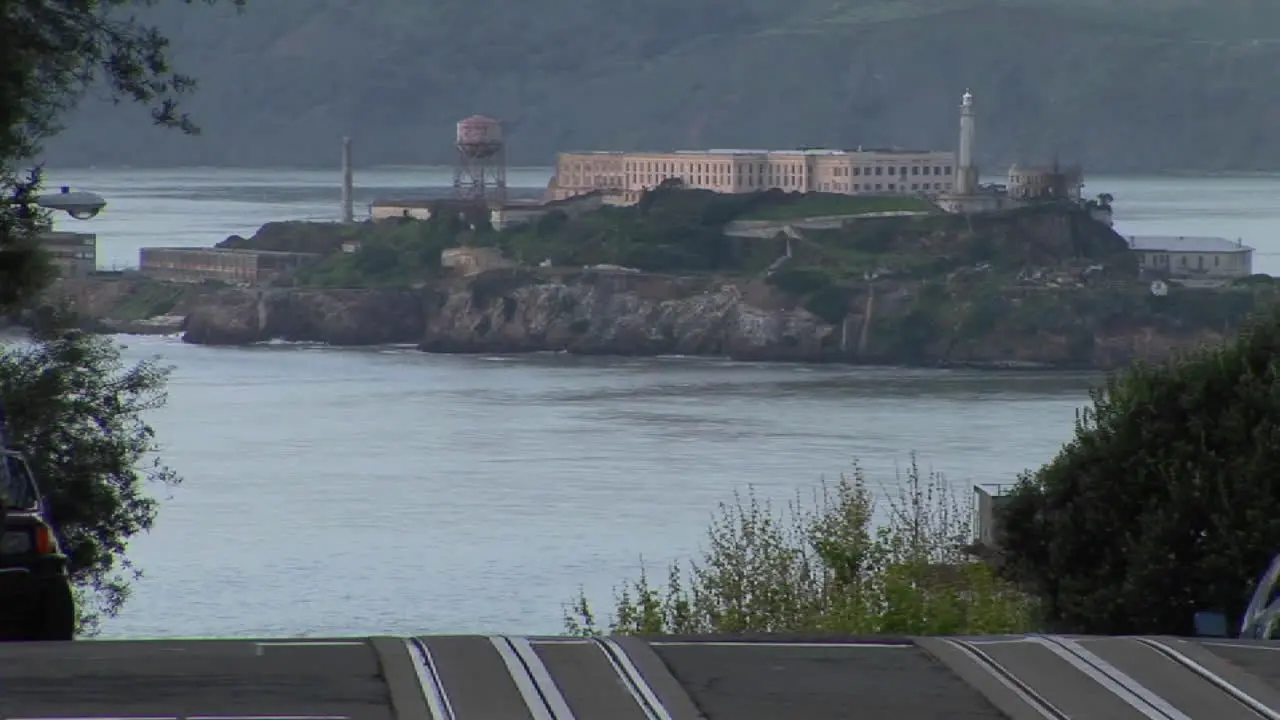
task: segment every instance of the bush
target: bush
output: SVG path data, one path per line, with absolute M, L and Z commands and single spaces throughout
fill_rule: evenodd
M 783 291 L 796 295 L 806 295 L 820 291 L 833 284 L 833 280 L 830 274 L 818 268 L 796 267 L 785 266 L 779 269 L 768 277 L 768 282 Z
M 793 502 L 779 515 L 752 493 L 721 506 L 708 532 L 708 543 L 700 562 L 670 566 L 666 587 L 655 586 L 645 572 L 616 591 L 614 614 L 606 628 L 600 628 L 588 599 L 582 593 L 565 607 L 565 628 L 573 635 L 592 635 L 606 631 L 623 634 L 693 634 L 808 631 L 853 634 L 983 634 L 1023 632 L 1035 627 L 1036 603 L 998 578 L 988 566 L 971 560 L 961 548 L 972 538 L 968 518 L 940 474 L 922 475 L 914 460 L 898 493 L 890 496 L 887 524 L 875 527 L 873 493 L 860 468 L 816 492 L 812 509 Z
M 391 219 L 361 224 L 358 237 L 359 247 L 355 252 L 334 252 L 298 272 L 297 278 L 299 285 L 323 287 L 356 287 L 409 286 L 416 282 L 440 274 L 442 250 L 456 246 L 461 239 L 473 240 L 472 232 L 464 227 L 456 214 L 445 213 L 426 221 L 411 219 Z M 329 223 L 307 223 L 322 233 Z
M 853 296 L 852 288 L 840 285 L 831 285 L 815 292 L 804 303 L 804 308 L 826 322 L 833 325 L 842 322 L 849 312 L 849 304 Z
M 79 590 L 81 633 L 94 631 L 100 618 L 116 614 L 128 596 L 128 582 L 137 574 L 125 555 L 130 538 L 152 527 L 158 503 L 147 491 L 147 484 L 177 484 L 178 476 L 155 457 L 157 449 L 153 430 L 145 419 L 146 414 L 163 405 L 168 368 L 146 361 L 128 368 L 121 360 L 118 346 L 109 338 L 72 332 L 38 336 L 31 345 L 0 347 L 0 401 L 6 412 L 13 445 L 26 455 L 48 501 L 52 517 L 68 556 L 71 577 Z
M 877 316 L 873 321 L 873 337 L 879 341 L 882 354 L 887 358 L 895 362 L 913 364 L 924 364 L 930 360 L 933 347 L 943 335 L 944 331 L 941 326 L 933 308 L 919 304 L 897 320 L 891 316 Z
M 1260 573 L 1280 548 L 1280 387 L 1280 314 L 1247 329 L 1236 342 L 1157 366 L 1139 365 L 1109 380 L 1078 419 L 1074 438 L 1053 461 L 1023 480 L 1010 496 L 1005 516 L 1006 571 L 1045 599 L 1047 619 L 1057 631 L 1104 634 L 1191 634 L 1196 610 L 1217 610 L 1238 621 Z

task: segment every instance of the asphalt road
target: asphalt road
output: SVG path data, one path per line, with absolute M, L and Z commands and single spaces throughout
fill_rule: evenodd
M 871 718 L 877 720 L 1064 720 L 1280 720 L 1280 642 L 1186 641 L 1166 638 L 1012 637 L 903 639 L 724 638 L 586 639 L 525 637 L 429 636 L 417 638 L 292 639 L 92 642 L 0 645 L 0 717 L 8 720 L 186 718 L 199 720 L 762 720 Z
M 322 716 L 394 720 L 388 688 L 381 676 L 380 662 L 371 643 L 363 640 L 327 641 L 265 640 L 237 640 L 41 643 L 17 643 L 0 646 L 0 716 L 5 718 L 90 717 L 149 717 Z

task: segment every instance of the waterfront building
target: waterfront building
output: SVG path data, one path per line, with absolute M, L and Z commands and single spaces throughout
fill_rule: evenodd
M 318 258 L 318 254 L 226 248 L 190 247 L 147 247 L 140 250 L 140 272 L 143 276 L 165 281 L 198 283 L 208 281 L 215 281 L 238 285 L 253 285 L 262 284 L 291 273 Z
M 41 248 L 46 252 L 60 277 L 69 278 L 83 277 L 93 274 L 96 270 L 96 234 L 47 230 L 39 235 Z
M 1218 237 L 1172 236 L 1127 236 L 1128 244 L 1138 258 L 1140 269 L 1145 275 L 1179 280 L 1184 284 L 1199 284 L 1212 285 L 1253 275 L 1253 248 L 1245 245 L 1241 241 Z

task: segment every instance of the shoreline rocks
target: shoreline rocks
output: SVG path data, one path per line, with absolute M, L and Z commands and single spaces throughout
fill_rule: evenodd
M 411 344 L 426 352 L 465 354 L 563 352 L 586 355 L 650 356 L 667 355 L 722 357 L 736 360 L 995 369 L 1112 370 L 1137 360 L 1158 361 L 1196 346 L 1223 342 L 1231 336 L 1224 326 L 1197 326 L 1181 318 L 1135 317 L 1119 323 L 1115 315 L 1068 317 L 1063 325 L 1026 330 L 1024 325 L 998 318 L 982 333 L 965 335 L 960 323 L 943 323 L 922 341 L 914 324 L 916 288 L 908 283 L 882 283 L 850 297 L 846 316 L 833 325 L 761 279 L 733 279 L 599 271 L 541 274 L 516 268 L 445 280 L 413 289 L 169 288 L 175 297 L 171 311 L 153 317 L 124 321 L 111 319 L 138 293 L 118 284 L 105 289 L 78 284 L 78 312 L 95 331 L 146 334 L 182 333 L 183 342 L 212 345 L 244 345 L 275 340 L 351 346 Z

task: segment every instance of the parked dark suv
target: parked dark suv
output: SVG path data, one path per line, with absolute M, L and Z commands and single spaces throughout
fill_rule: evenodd
M 35 479 L 22 455 L 0 447 L 0 517 L 3 521 L 3 533 L 0 537 L 0 640 L 73 640 L 76 623 L 75 601 L 67 571 L 67 557 L 62 553 Z

